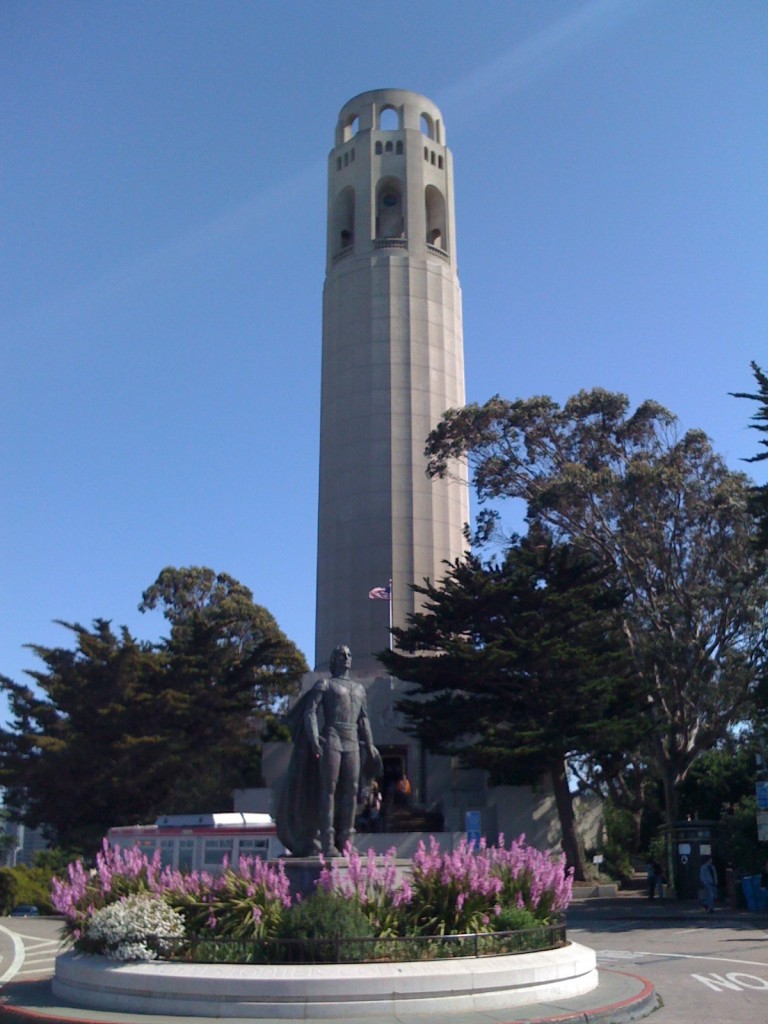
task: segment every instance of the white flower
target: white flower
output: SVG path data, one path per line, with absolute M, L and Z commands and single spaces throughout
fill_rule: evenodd
M 148 894 L 132 894 L 95 912 L 87 927 L 87 938 L 98 944 L 102 952 L 111 958 L 121 960 L 155 960 L 160 952 L 167 950 L 169 944 L 161 940 L 184 937 L 184 925 L 182 915 L 159 898 Z

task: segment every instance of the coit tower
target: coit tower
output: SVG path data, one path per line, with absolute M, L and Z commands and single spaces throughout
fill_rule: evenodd
M 373 655 L 388 646 L 390 614 L 394 625 L 403 625 L 416 606 L 409 584 L 443 578 L 447 561 L 460 556 L 466 547 L 463 528 L 469 517 L 466 479 L 430 480 L 426 475 L 425 440 L 445 410 L 465 404 L 461 300 L 457 271 L 452 159 L 440 110 L 426 97 L 394 88 L 364 92 L 347 103 L 340 112 L 328 167 L 327 263 L 324 289 L 316 636 L 315 666 L 326 670 L 331 649 L 342 643 L 352 647 L 354 674 L 369 675 L 381 670 Z M 370 590 L 387 587 L 392 580 L 392 601 L 369 599 Z

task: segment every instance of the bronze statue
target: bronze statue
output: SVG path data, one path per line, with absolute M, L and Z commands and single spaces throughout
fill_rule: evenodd
M 364 686 L 350 677 L 351 655 L 348 646 L 334 648 L 330 662 L 331 678 L 321 680 L 297 702 L 288 717 L 294 743 L 291 761 L 277 810 L 277 829 L 279 838 L 295 856 L 315 855 L 321 847 L 325 856 L 335 856 L 353 839 L 358 790 L 362 776 L 366 783 L 382 771 L 381 758 L 373 742 Z M 361 762 L 361 745 L 364 749 Z

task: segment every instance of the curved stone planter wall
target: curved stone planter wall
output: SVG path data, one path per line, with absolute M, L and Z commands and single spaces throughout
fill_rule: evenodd
M 445 1013 L 490 1011 L 585 994 L 596 987 L 598 979 L 594 951 L 573 942 L 562 948 L 543 952 L 472 959 L 343 965 L 294 965 L 272 966 L 162 963 L 116 963 L 103 957 L 66 953 L 57 957 L 53 993 L 74 1006 L 131 1013 L 223 1017 L 335 1020 L 405 1013 Z

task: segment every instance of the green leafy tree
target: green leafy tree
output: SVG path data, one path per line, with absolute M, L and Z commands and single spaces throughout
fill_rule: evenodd
M 729 737 L 717 747 L 703 753 L 694 764 L 681 789 L 680 810 L 682 816 L 701 819 L 717 820 L 733 813 L 735 808 L 744 797 L 753 797 L 755 793 L 756 757 L 760 747 L 751 733 L 736 737 Z
M 634 743 L 628 742 L 625 746 L 601 751 L 599 759 L 583 759 L 571 762 L 571 771 L 581 791 L 595 793 L 604 800 L 607 834 L 611 838 L 611 825 L 608 813 L 614 813 L 614 821 L 621 821 L 621 844 L 627 856 L 646 850 L 650 838 L 662 822 L 663 816 L 661 810 L 663 799 L 659 777 L 641 749 L 647 742 L 647 735 L 639 730 Z M 642 719 L 646 718 L 647 708 L 640 707 L 639 714 Z M 629 830 L 628 821 L 633 825 Z
M 596 389 L 575 395 L 562 408 L 546 396 L 512 402 L 496 397 L 486 403 L 448 412 L 428 440 L 429 471 L 434 477 L 450 473 L 454 459 L 467 459 L 480 501 L 514 498 L 525 501 L 529 523 L 546 525 L 558 542 L 567 542 L 610 566 L 627 593 L 623 616 L 623 633 L 643 683 L 651 729 L 644 754 L 663 782 L 666 820 L 676 819 L 679 789 L 699 754 L 718 743 L 748 712 L 752 690 L 764 670 L 766 655 L 764 625 L 768 595 L 765 560 L 751 543 L 752 520 L 748 510 L 749 480 L 727 469 L 701 431 L 678 432 L 675 417 L 655 402 L 645 402 L 631 415 L 626 396 Z M 478 523 L 480 539 L 492 535 L 498 514 L 485 508 Z
M 49 839 L 69 848 L 92 851 L 111 824 L 152 820 L 159 814 L 221 809 L 229 804 L 232 790 L 259 780 L 259 731 L 266 716 L 275 713 L 307 668 L 302 655 L 279 629 L 270 613 L 254 604 L 249 591 L 236 581 L 204 569 L 166 569 L 144 596 L 142 607 L 163 606 L 171 625 L 170 636 L 158 644 L 140 643 L 124 628 L 117 635 L 106 620 L 96 620 L 92 629 L 61 622 L 75 637 L 73 649 L 30 646 L 45 667 L 30 672 L 32 687 L 0 676 L 0 685 L 8 695 L 13 723 L 0 732 L 0 782 L 5 788 L 5 801 L 14 818 L 33 827 L 43 826 Z
M 752 417 L 751 427 L 759 432 L 768 434 L 768 377 L 754 361 L 751 366 L 758 388 L 757 392 L 746 392 L 732 393 L 735 397 L 748 399 L 757 402 L 759 407 Z M 768 483 L 761 486 L 754 486 L 751 491 L 751 508 L 756 518 L 758 527 L 758 543 L 764 550 L 768 550 Z M 768 459 L 768 438 L 763 438 L 758 443 L 763 450 L 745 461 L 758 462 Z
M 618 610 L 625 597 L 598 563 L 566 545 L 552 545 L 540 531 L 535 538 L 514 541 L 500 564 L 484 564 L 471 555 L 453 564 L 442 584 L 413 587 L 424 600 L 423 610 L 412 615 L 407 628 L 393 630 L 397 651 L 380 654 L 380 659 L 393 674 L 416 685 L 399 705 L 413 731 L 431 751 L 460 754 L 465 765 L 486 768 L 495 783 L 535 782 L 545 774 L 551 778 L 562 830 L 564 850 L 579 879 L 584 877 L 584 854 L 577 831 L 567 771 L 569 757 L 598 757 L 601 750 L 623 745 L 638 727 L 638 710 Z
M 162 648 L 167 661 L 167 684 L 164 694 L 164 731 L 171 739 L 167 755 L 175 766 L 173 785 L 164 802 L 169 813 L 210 808 L 235 788 L 259 784 L 260 764 L 255 744 L 266 727 L 270 727 L 308 668 L 305 659 L 266 609 L 254 603 L 251 591 L 232 577 L 202 567 L 166 568 L 143 594 L 140 610 L 161 608 L 172 629 Z
M 12 855 L 17 847 L 18 840 L 17 836 L 7 832 L 2 832 L 0 835 L 0 861 L 4 866 L 13 861 Z
M 280 629 L 275 619 L 267 609 L 254 603 L 252 591 L 227 574 L 217 574 L 205 567 L 167 568 L 143 594 L 140 611 L 161 608 L 172 628 L 164 647 L 169 656 L 204 660 L 206 673 L 220 685 L 226 682 L 230 691 L 247 694 L 246 707 L 263 715 L 279 713 L 307 667 L 304 657 Z

